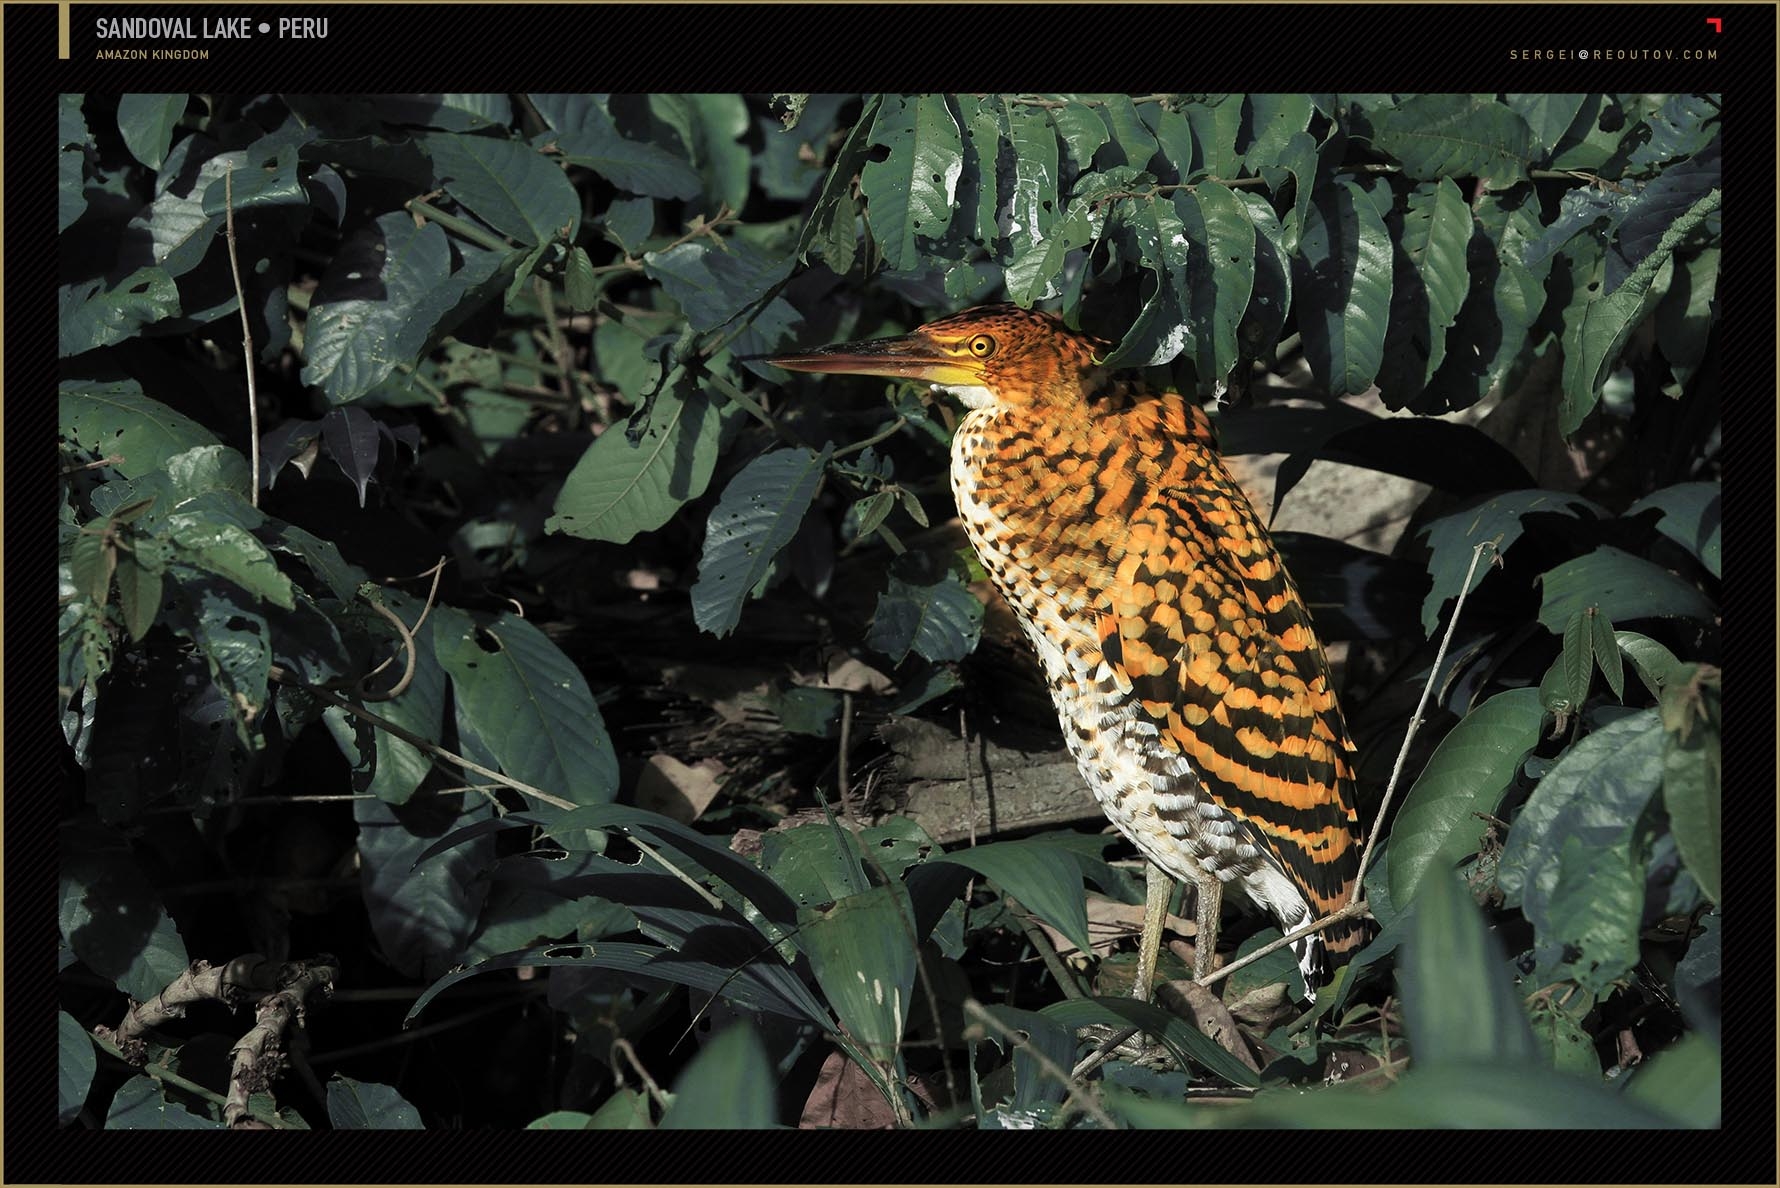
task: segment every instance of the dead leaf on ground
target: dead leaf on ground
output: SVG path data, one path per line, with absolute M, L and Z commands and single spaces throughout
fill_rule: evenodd
M 719 792 L 725 767 L 719 760 L 706 758 L 691 766 L 667 754 L 656 754 L 650 758 L 638 777 L 635 796 L 637 807 L 689 824 L 696 820 L 709 806 Z
M 837 1050 L 830 1053 L 819 1072 L 818 1079 L 805 1104 L 798 1126 L 803 1129 L 823 1128 L 876 1130 L 895 1128 L 895 1116 L 889 1103 L 865 1071 L 843 1053 Z M 911 1074 L 908 1085 L 931 1111 L 939 1108 L 931 1091 L 918 1075 Z
M 1259 1073 L 1260 1067 L 1240 1032 L 1230 1012 L 1212 989 L 1189 980 L 1176 980 L 1163 983 L 1158 990 L 1158 1002 L 1190 1023 L 1255 1072 Z

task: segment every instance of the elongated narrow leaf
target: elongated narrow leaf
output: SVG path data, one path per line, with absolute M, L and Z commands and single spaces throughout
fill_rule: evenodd
M 1188 276 L 1197 373 L 1206 380 L 1221 381 L 1236 365 L 1238 357 L 1238 326 L 1250 302 L 1256 275 L 1257 232 L 1244 203 L 1232 190 L 1209 180 L 1176 195 L 1175 206 L 1189 243 Z
M 702 629 L 722 637 L 737 626 L 744 603 L 767 574 L 777 553 L 794 537 L 819 486 L 831 449 L 827 447 L 819 454 L 801 448 L 771 452 L 754 460 L 731 480 L 710 517 L 698 575 L 691 592 L 695 622 Z
M 185 112 L 189 97 L 186 93 L 158 94 L 123 94 L 118 100 L 117 123 L 126 145 L 134 157 L 152 170 L 160 170 L 166 158 L 177 122 Z
M 837 152 L 813 207 L 810 217 L 799 237 L 796 252 L 799 261 L 806 262 L 812 254 L 819 255 L 834 273 L 845 276 L 856 258 L 858 235 L 853 181 L 865 164 L 871 147 L 871 130 L 881 103 L 880 97 L 874 94 L 866 99 L 858 121 L 850 131 Z
M 1059 143 L 1054 127 L 1042 109 L 1013 105 L 1008 114 L 1008 138 L 1014 154 L 1014 187 L 1009 206 L 1008 237 L 1016 252 L 1030 251 L 1047 237 L 1058 214 L 1059 176 Z
M 507 774 L 578 805 L 603 804 L 615 798 L 618 784 L 617 760 L 601 716 L 582 673 L 536 626 L 507 612 L 478 620 L 448 608 L 435 608 L 431 619 L 433 646 L 441 666 L 451 677 L 460 728 L 473 735 Z
M 1723 893 L 1722 823 L 1721 693 L 1716 683 L 1696 677 L 1665 686 L 1660 700 L 1669 726 L 1663 757 L 1663 795 L 1673 833 L 1684 863 L 1709 897 L 1718 902 Z
M 1385 358 L 1379 378 L 1381 396 L 1390 408 L 1404 407 L 1417 395 L 1445 359 L 1447 332 L 1457 318 L 1468 292 L 1466 253 L 1473 229 L 1472 217 L 1455 183 L 1449 177 L 1421 185 L 1411 194 L 1401 218 L 1401 230 L 1394 259 L 1391 325 L 1386 335 Z
M 1495 695 L 1468 714 L 1443 739 L 1403 801 L 1391 830 L 1390 899 L 1398 911 L 1410 903 L 1430 879 L 1445 879 L 1454 862 L 1475 851 L 1488 826 L 1477 814 L 1493 814 L 1513 781 L 1522 759 L 1538 744 L 1544 714 L 1536 689 L 1514 689 Z
M 633 444 L 621 425 L 610 426 L 584 453 L 562 486 L 545 529 L 587 539 L 626 543 L 638 533 L 660 528 L 687 502 L 705 493 L 717 460 L 725 408 L 690 377 L 682 375 L 658 394 L 643 441 Z
M 1488 931 L 1466 888 L 1452 871 L 1435 871 L 1425 882 L 1411 916 L 1410 932 L 1402 947 L 1398 975 L 1412 1051 L 1418 1069 L 1444 1065 L 1535 1064 L 1539 1054 L 1499 944 Z
M 928 94 L 912 97 L 886 95 L 872 126 L 871 141 L 890 150 L 886 160 L 866 162 L 859 174 L 873 236 L 882 247 L 888 267 L 893 270 L 915 270 L 922 264 L 917 239 L 939 239 L 950 223 L 955 192 L 962 167 L 960 131 L 943 94 Z
M 916 968 L 915 920 L 906 889 L 897 882 L 844 897 L 826 908 L 807 908 L 799 912 L 800 943 L 824 996 L 846 1030 L 874 1059 L 891 1060 L 907 1025 L 912 1005 Z
M 1559 428 L 1567 436 L 1573 434 L 1596 404 L 1604 384 L 1634 330 L 1655 305 L 1656 294 L 1653 285 L 1659 271 L 1680 244 L 1721 207 L 1722 191 L 1714 187 L 1672 223 L 1624 281 L 1609 293 L 1587 303 L 1581 317 L 1573 319 L 1564 332 L 1564 395 L 1560 407 Z
M 1371 386 L 1381 366 L 1392 293 L 1392 244 L 1379 212 L 1358 185 L 1346 179 L 1317 198 L 1308 214 L 1294 262 L 1294 286 L 1306 357 L 1318 378 L 1333 395 L 1359 394 Z

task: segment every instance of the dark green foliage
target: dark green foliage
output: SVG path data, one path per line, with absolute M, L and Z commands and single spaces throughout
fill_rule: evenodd
M 850 1124 L 1038 1126 L 1717 1126 L 1723 869 L 1718 310 L 1722 214 L 1716 95 L 880 95 L 63 96 L 58 108 L 58 708 L 67 746 L 60 849 L 60 1119 L 118 1128 L 217 1127 L 224 1085 L 187 1053 L 228 1049 L 247 1025 L 202 1002 L 154 1038 L 145 1076 L 89 1035 L 202 959 L 336 952 L 342 1001 L 307 1007 L 312 1094 L 294 1077 L 253 1095 L 252 1115 L 271 1126 L 753 1127 L 795 1122 L 827 1087 Z M 1050 725 L 1041 695 L 1023 703 L 974 561 L 949 529 L 951 408 L 904 384 L 784 376 L 765 355 L 889 332 L 989 299 L 1043 306 L 1112 343 L 1106 361 L 1197 394 L 1234 458 L 1280 454 L 1271 511 L 1298 510 L 1317 461 L 1427 484 L 1393 554 L 1298 529 L 1278 539 L 1327 642 L 1343 646 L 1369 828 L 1417 694 L 1432 692 L 1366 885 L 1380 932 L 1306 1012 L 1287 951 L 1237 972 L 1202 1022 L 1118 995 L 1113 936 L 1143 885 L 1094 825 L 1012 837 L 1001 824 L 1020 792 L 989 755 L 1044 751 L 1001 731 Z M 1115 1059 L 1073 1087 L 1063 1075 L 1099 1042 L 1080 1029 L 1132 1026 L 1175 1056 L 1170 1073 Z M 910 789 L 965 774 L 975 825 L 930 835 Z M 1584 479 L 1524 445 L 1529 438 L 1630 446 Z M 899 721 L 955 732 L 962 712 L 970 737 L 912 757 L 884 742 Z M 441 1024 L 445 1043 L 402 1044 L 408 1023 Z M 1243 1105 L 1187 1102 L 1193 1092 L 1259 1093 Z M 233 208 L 240 277 L 223 242 Z M 1245 954 L 1278 932 L 1233 934 Z M 1446 658 L 1434 649 L 1465 598 Z

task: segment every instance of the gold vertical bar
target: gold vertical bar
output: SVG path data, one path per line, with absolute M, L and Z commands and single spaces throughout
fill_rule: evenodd
M 71 57 L 71 6 L 69 0 L 59 0 L 57 5 L 58 13 L 58 57 L 64 61 Z

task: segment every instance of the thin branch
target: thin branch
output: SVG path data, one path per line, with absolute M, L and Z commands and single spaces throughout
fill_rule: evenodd
M 232 163 L 225 169 L 225 230 L 232 277 L 243 329 L 243 345 L 249 402 L 250 446 L 250 500 L 253 507 L 258 508 L 261 468 L 259 420 L 254 351 L 245 296 L 240 274 L 232 197 L 232 177 L 233 167 Z

